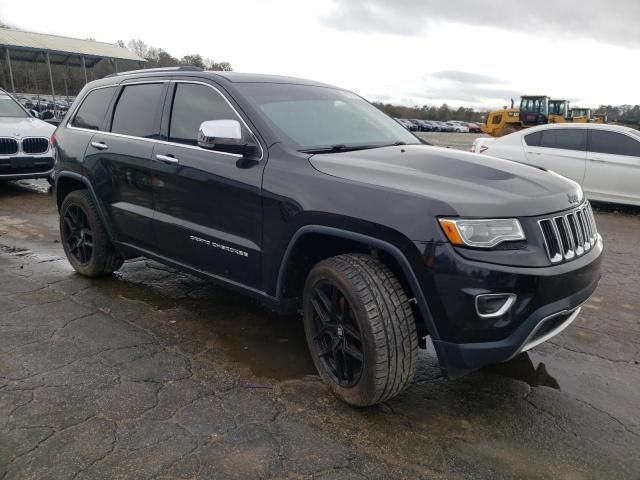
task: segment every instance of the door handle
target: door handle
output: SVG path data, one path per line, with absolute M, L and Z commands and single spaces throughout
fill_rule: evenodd
M 594 162 L 600 163 L 604 163 L 606 161 L 603 158 L 599 157 L 591 157 L 590 160 Z
M 179 163 L 179 160 L 175 157 L 171 155 L 162 155 L 158 154 L 155 156 L 157 160 L 170 164 L 175 164 Z
M 541 153 L 539 152 L 528 151 L 525 153 L 529 154 L 536 155 L 541 155 Z
M 91 146 L 99 150 L 104 150 L 108 149 L 108 145 L 107 145 L 103 142 L 98 142 L 92 141 L 91 144 Z

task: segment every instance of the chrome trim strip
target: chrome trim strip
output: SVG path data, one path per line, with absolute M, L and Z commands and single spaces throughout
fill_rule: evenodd
M 576 309 L 567 311 L 566 310 L 549 316 L 540 321 L 527 337 L 523 343 L 523 346 L 519 349 L 518 354 L 529 350 L 545 342 L 551 338 L 557 335 L 567 328 L 577 317 L 581 311 L 581 307 L 577 307 Z M 558 326 L 535 340 L 531 340 L 539 330 L 543 327 L 546 322 L 558 316 L 571 313 L 570 315 Z
M 483 319 L 495 318 L 499 317 L 503 315 L 512 307 L 518 297 L 515 294 L 497 293 L 495 294 L 480 294 L 475 297 L 475 306 L 476 312 L 479 317 Z M 487 314 L 481 314 L 479 310 L 478 301 L 479 297 L 505 297 L 506 296 L 507 298 L 503 305 L 495 312 Z
M 195 149 L 199 151 L 224 155 L 239 159 L 243 157 L 242 155 L 214 150 L 209 150 L 196 146 L 179 143 L 133 136 L 73 126 L 72 123 L 78 110 L 89 94 L 95 90 L 107 88 L 117 88 L 121 86 L 140 84 L 167 83 L 187 83 L 203 85 L 213 89 L 222 97 L 251 135 L 255 138 L 257 143 L 260 148 L 261 155 L 257 162 L 263 161 L 264 155 L 264 150 L 261 143 L 258 138 L 235 108 L 223 93 L 216 87 L 206 82 L 181 80 L 152 80 L 133 82 L 128 82 L 125 80 L 118 84 L 96 87 L 88 91 L 78 105 L 69 116 L 70 119 L 64 127 L 69 129 L 125 138 L 136 139 L 185 148 Z

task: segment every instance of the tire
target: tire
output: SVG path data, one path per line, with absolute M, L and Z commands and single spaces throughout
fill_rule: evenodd
M 104 276 L 112 273 L 122 266 L 124 259 L 114 248 L 109 239 L 94 202 L 87 190 L 75 190 L 65 197 L 60 208 L 60 228 L 61 242 L 67 258 L 74 269 L 82 275 L 90 277 Z
M 370 256 L 359 254 L 346 254 L 323 260 L 313 267 L 305 283 L 303 299 L 303 315 L 306 338 L 313 361 L 321 377 L 338 397 L 350 405 L 361 407 L 373 405 L 391 399 L 405 390 L 414 378 L 417 364 L 418 342 L 415 320 L 407 297 L 400 283 L 387 266 Z
M 504 127 L 498 136 L 498 137 L 502 137 L 518 131 L 518 130 L 516 127 L 512 126 L 506 126 L 505 129 Z

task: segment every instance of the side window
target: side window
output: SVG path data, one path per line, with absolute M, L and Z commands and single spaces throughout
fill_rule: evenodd
M 138 84 L 125 86 L 117 102 L 113 116 L 111 128 L 111 132 L 133 136 L 150 138 L 154 133 L 154 124 L 163 89 L 164 84 L 160 83 L 154 83 L 150 84 Z
M 540 146 L 541 141 L 542 133 L 543 132 L 539 131 L 524 136 L 526 145 L 531 146 Z
M 197 138 L 200 125 L 203 121 L 214 120 L 239 120 L 236 114 L 221 95 L 210 87 L 201 84 L 179 83 L 176 86 L 170 120 L 169 133 L 169 141 L 197 146 Z M 243 125 L 243 136 L 248 135 Z
M 102 88 L 91 91 L 82 102 L 77 112 L 71 121 L 71 125 L 80 128 L 95 130 L 99 130 L 104 120 L 108 108 L 113 96 L 116 86 L 112 87 Z
M 539 146 L 549 148 L 584 151 L 586 148 L 586 129 L 568 129 L 562 128 L 560 129 L 551 129 L 543 130 Z
M 592 129 L 589 133 L 589 151 L 598 153 L 633 156 L 640 157 L 640 142 L 626 135 L 610 131 Z

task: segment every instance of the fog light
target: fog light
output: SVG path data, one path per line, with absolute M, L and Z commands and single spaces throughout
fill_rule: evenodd
M 496 318 L 505 314 L 512 306 L 516 302 L 516 294 L 500 293 L 498 294 L 487 294 L 477 295 L 475 298 L 475 305 L 477 314 L 481 318 Z

